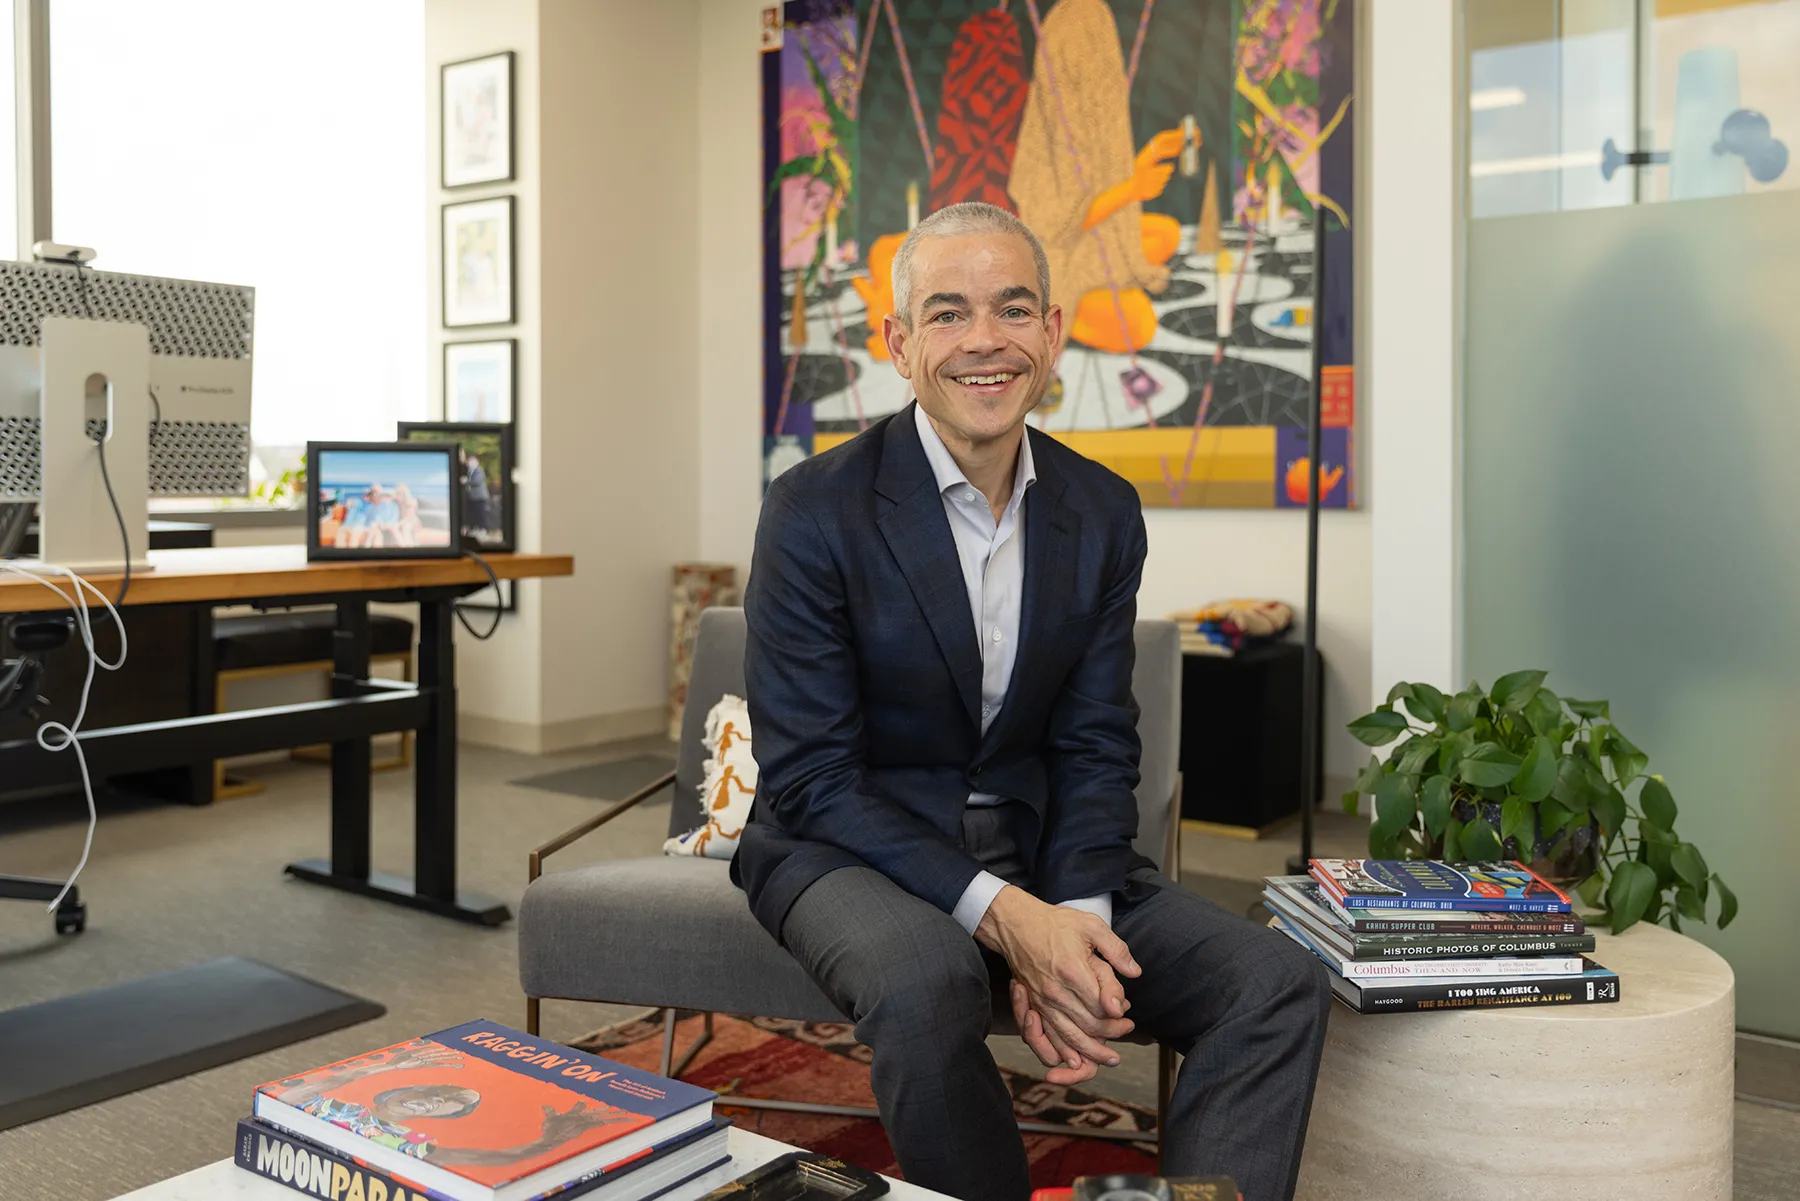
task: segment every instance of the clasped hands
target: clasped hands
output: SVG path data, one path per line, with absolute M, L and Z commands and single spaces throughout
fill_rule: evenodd
M 1130 1033 L 1135 1026 L 1125 1015 L 1130 1006 L 1118 977 L 1136 978 L 1142 972 L 1126 945 L 1097 915 L 1048 904 L 1011 884 L 997 894 L 974 932 L 978 942 L 1005 957 L 1013 975 L 1010 987 L 1013 1014 L 1023 1040 L 1049 1069 L 1045 1079 L 1056 1085 L 1073 1085 L 1092 1078 L 1101 1066 L 1116 1066 L 1120 1058 L 1107 1044 Z

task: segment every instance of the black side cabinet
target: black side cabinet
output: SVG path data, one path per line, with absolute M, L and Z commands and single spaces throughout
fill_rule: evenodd
M 1302 788 L 1302 643 L 1285 641 L 1247 648 L 1231 658 L 1190 652 L 1183 655 L 1180 767 L 1183 774 L 1182 819 L 1232 828 L 1250 836 L 1300 812 Z M 1311 791 L 1316 799 L 1323 789 L 1323 753 L 1316 760 L 1320 766 Z

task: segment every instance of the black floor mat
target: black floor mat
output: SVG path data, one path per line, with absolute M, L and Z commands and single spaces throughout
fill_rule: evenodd
M 512 781 L 512 784 L 596 800 L 621 800 L 675 768 L 673 757 L 661 755 L 639 755 L 628 758 L 565 769 Z M 664 795 L 654 799 L 667 800 L 666 790 Z
M 0 1130 L 142 1089 L 377 1017 L 386 1011 L 381 1005 L 247 959 L 232 957 L 0 1013 Z

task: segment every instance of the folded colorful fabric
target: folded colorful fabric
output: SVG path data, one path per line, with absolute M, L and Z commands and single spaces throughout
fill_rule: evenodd
M 700 791 L 707 822 L 690 832 L 665 841 L 664 854 L 700 856 L 727 860 L 733 858 L 754 798 L 758 778 L 746 701 L 728 693 L 708 713 L 703 740 L 708 756 Z

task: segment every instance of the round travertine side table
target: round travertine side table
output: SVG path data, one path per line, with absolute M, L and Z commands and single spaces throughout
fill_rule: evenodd
M 1616 938 L 1599 931 L 1594 959 L 1620 975 L 1618 1003 L 1361 1016 L 1334 1004 L 1296 1195 L 1303 1201 L 1436 1201 L 1456 1197 L 1498 1201 L 1563 1195 L 1593 1201 L 1663 1196 L 1728 1201 L 1732 1192 L 1734 1073 L 1734 976 L 1713 950 L 1664 928 L 1640 924 Z

